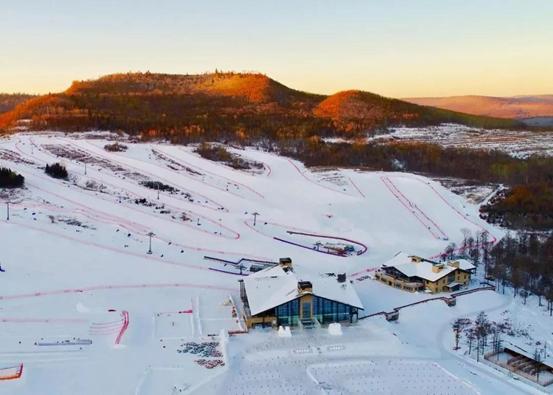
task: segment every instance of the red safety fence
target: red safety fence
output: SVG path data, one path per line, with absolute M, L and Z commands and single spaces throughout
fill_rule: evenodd
M 122 315 L 123 323 L 114 343 L 119 345 L 123 336 L 127 330 L 129 325 L 129 313 L 126 311 L 122 311 Z
M 21 364 L 14 366 L 2 368 L 0 368 L 0 380 L 15 380 L 21 378 L 23 371 L 23 365 L 21 362 Z

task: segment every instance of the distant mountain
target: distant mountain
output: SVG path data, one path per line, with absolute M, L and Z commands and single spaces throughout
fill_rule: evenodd
M 249 73 L 217 73 L 194 75 L 179 75 L 143 73 L 112 74 L 95 80 L 74 82 L 65 92 L 33 98 L 24 102 L 11 111 L 0 116 L 0 128 L 9 129 L 21 119 L 31 119 L 30 127 L 36 129 L 53 129 L 66 131 L 99 129 L 118 130 L 150 137 L 166 137 L 176 140 L 243 138 L 281 138 L 337 135 L 362 133 L 386 126 L 406 125 L 421 126 L 452 122 L 481 127 L 509 128 L 519 126 L 517 121 L 475 116 L 413 104 L 360 91 L 348 91 L 329 96 L 306 93 L 289 88 L 261 74 Z
M 493 97 L 489 96 L 462 96 L 427 98 L 406 98 L 405 100 L 415 104 L 438 107 L 444 109 L 472 114 L 502 118 L 519 119 L 523 119 L 541 117 L 553 117 L 553 95 L 538 95 L 536 96 Z
M 17 105 L 33 97 L 33 95 L 23 94 L 4 94 L 0 93 L 0 114 L 13 110 Z

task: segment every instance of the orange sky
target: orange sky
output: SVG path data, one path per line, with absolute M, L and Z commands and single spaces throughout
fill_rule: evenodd
M 438 96 L 477 94 L 505 96 L 523 94 L 553 94 L 553 30 L 551 26 L 553 2 L 548 0 L 454 0 L 441 2 L 432 0 L 347 1 L 341 2 L 307 0 L 303 2 L 240 0 L 222 3 L 208 0 L 197 3 L 169 0 L 162 2 L 131 0 L 109 1 L 29 0 L 4 7 L 0 17 L 0 35 L 3 39 L 0 60 L 0 92 L 19 92 L 42 93 L 64 90 L 75 79 L 94 78 L 107 73 L 131 71 L 194 73 L 218 69 L 241 71 L 253 70 L 263 72 L 293 88 L 320 93 L 331 93 L 346 89 L 362 89 L 393 97 Z

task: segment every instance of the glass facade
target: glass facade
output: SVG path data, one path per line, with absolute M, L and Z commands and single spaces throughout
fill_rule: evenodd
M 316 318 L 321 324 L 325 324 L 342 321 L 350 321 L 352 315 L 357 314 L 357 308 L 344 304 L 315 296 L 313 296 L 310 303 L 302 302 L 302 313 L 310 310 L 304 305 L 310 304 L 313 318 Z M 275 310 L 277 319 L 279 325 L 297 325 L 300 318 L 300 298 L 278 306 Z M 305 319 L 310 317 L 302 317 Z
M 294 326 L 298 324 L 299 316 L 299 299 L 296 299 L 282 305 L 276 307 L 275 311 L 277 319 L 279 325 L 283 325 Z

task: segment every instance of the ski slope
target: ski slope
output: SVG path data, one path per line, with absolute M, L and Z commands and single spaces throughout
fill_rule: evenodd
M 352 372 L 361 372 L 366 384 L 379 371 L 378 387 L 383 389 L 394 377 L 381 374 L 387 362 L 414 369 L 437 369 L 435 374 L 456 393 L 486 393 L 493 386 L 502 386 L 500 379 L 473 380 L 450 361 L 440 367 L 441 346 L 429 340 L 428 350 L 404 344 L 387 322 L 368 320 L 344 331 L 344 337 L 338 341 L 326 335 L 294 335 L 295 348 L 271 331 L 256 331 L 232 337 L 227 345 L 220 337 L 221 330 L 241 332 L 245 324 L 232 314 L 239 300 L 237 280 L 243 275 L 228 261 L 277 261 L 279 257 L 292 257 L 295 266 L 306 272 L 346 272 L 353 281 L 368 314 L 428 297 L 396 290 L 362 277 L 400 251 L 428 257 L 441 253 L 450 242 L 460 242 L 467 229 L 472 235 L 485 229 L 498 239 L 503 233 L 478 219 L 478 209 L 428 178 L 410 174 L 337 170 L 313 173 L 299 162 L 254 149 L 232 150 L 235 154 L 263 163 L 263 173 L 242 172 L 197 156 L 192 148 L 159 143 L 129 143 L 127 152 L 107 152 L 103 147 L 110 142 L 110 134 L 90 134 L 24 133 L 0 139 L 0 164 L 25 176 L 26 189 L 3 194 L 1 201 L 10 200 L 10 220 L 6 220 L 5 205 L 0 206 L 0 262 L 6 271 L 0 274 L 0 368 L 25 367 L 19 380 L 0 381 L 0 394 L 36 394 L 39 388 L 51 388 L 54 394 L 246 393 L 245 381 L 264 394 L 262 375 L 244 377 L 258 359 L 281 373 L 266 378 L 277 393 L 320 391 L 317 381 L 330 369 L 336 371 L 332 378 L 332 388 L 353 391 L 360 386 L 352 380 Z M 215 339 L 222 364 L 208 369 L 198 362 L 198 355 L 181 351 L 183 342 L 204 342 Z M 331 351 L 323 360 L 340 364 L 338 369 L 290 349 L 301 349 L 301 344 L 316 344 Z M 475 313 L 483 307 L 498 308 L 505 302 L 500 296 L 487 299 L 482 296 L 469 298 L 463 313 Z M 44 173 L 44 165 L 60 161 L 69 171 L 69 180 L 53 179 Z M 158 181 L 173 188 L 173 192 L 146 188 L 143 181 Z M 352 244 L 352 254 L 334 255 L 332 247 Z M 289 356 L 296 355 L 301 370 L 292 372 Z M 362 363 L 346 367 L 350 358 L 364 359 Z M 420 387 L 431 392 L 436 389 L 426 382 Z M 517 393 L 517 387 L 505 386 L 506 393 Z M 407 330 L 405 338 L 414 337 L 415 330 Z M 284 384 L 291 376 L 298 386 Z M 449 325 L 447 320 L 436 323 L 441 327 Z M 148 254 L 151 231 L 152 254 Z M 405 383 L 417 378 L 412 373 Z

